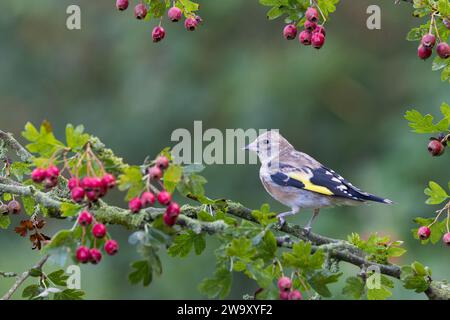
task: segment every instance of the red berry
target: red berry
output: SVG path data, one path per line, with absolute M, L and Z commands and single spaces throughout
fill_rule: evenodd
M 81 179 L 80 183 L 80 187 L 81 187 L 86 190 L 94 189 L 93 188 L 93 178 L 87 176 L 82 179 Z
M 103 238 L 106 234 L 106 232 L 107 230 L 105 225 L 101 223 L 97 223 L 93 226 L 92 230 L 92 234 L 93 232 L 94 237 L 99 238 Z
M 155 196 L 152 192 L 146 191 L 147 192 L 143 192 L 140 199 L 141 202 L 143 207 L 145 207 L 153 205 L 155 202 Z
M 325 37 L 326 33 L 326 31 L 324 26 L 320 25 L 317 25 L 313 32 L 314 33 L 319 32 L 317 33 L 322 33 Z
M 176 222 L 177 217 L 172 217 L 168 215 L 165 212 L 163 215 L 163 220 L 165 224 L 169 226 L 173 226 Z
M 97 264 L 101 261 L 102 257 L 102 255 L 101 251 L 95 248 L 91 248 L 89 254 L 90 252 L 90 262 L 93 264 Z
M 318 20 L 319 15 L 317 9 L 313 7 L 310 7 L 306 10 L 305 15 L 306 19 L 309 21 L 313 22 L 317 22 Z
M 182 16 L 182 12 L 181 9 L 175 6 L 172 6 L 168 11 L 168 15 L 169 19 L 173 22 L 176 22 L 180 20 Z
M 165 191 L 161 191 L 157 196 L 157 198 L 158 202 L 162 205 L 168 205 L 171 201 L 171 194 L 169 192 Z
M 129 201 L 129 209 L 134 213 L 138 213 L 141 209 L 143 204 L 142 203 L 141 199 L 139 197 L 135 197 Z
M 165 32 L 164 28 L 160 26 L 155 26 L 152 32 L 152 38 L 154 43 L 161 41 L 165 36 Z
M 168 158 L 164 156 L 161 156 L 156 159 L 156 166 L 160 168 L 162 170 L 167 169 L 169 165 L 169 160 Z
M 428 239 L 430 237 L 431 233 L 431 232 L 430 228 L 426 227 L 427 226 L 423 226 L 418 229 L 418 235 L 419 239 L 424 240 Z
M 279 279 L 277 284 L 279 289 L 279 290 L 283 291 L 290 290 L 292 285 L 292 282 L 290 278 L 285 276 L 284 276 L 280 278 Z
M 93 216 L 87 211 L 82 211 L 79 216 L 78 219 L 78 223 L 83 226 L 87 226 L 91 224 L 93 220 Z
M 444 235 L 442 239 L 445 245 L 446 244 L 448 246 L 450 246 L 450 232 L 449 232 L 445 234 Z
M 435 36 L 433 34 L 429 33 L 430 34 L 426 34 L 422 37 L 421 42 L 422 45 L 429 48 L 433 48 L 435 44 L 436 40 Z
M 148 173 L 151 179 L 157 180 L 162 178 L 163 174 L 162 170 L 157 166 L 152 166 L 154 167 L 149 168 Z
M 283 35 L 285 39 L 290 40 L 295 39 L 295 38 L 297 34 L 297 27 L 293 24 L 289 24 L 285 26 L 283 30 Z
M 117 241 L 110 239 L 112 240 L 107 240 L 104 246 L 105 251 L 108 255 L 112 255 L 116 254 L 119 248 Z
M 302 300 L 302 296 L 300 292 L 301 291 L 296 290 L 292 290 L 294 291 L 289 292 L 288 300 Z
M 84 200 L 84 196 L 85 194 L 83 188 L 77 187 L 76 187 L 71 190 L 73 191 L 70 191 L 70 195 L 71 195 L 73 201 L 78 203 Z
M 439 57 L 443 59 L 446 59 L 450 57 L 450 46 L 445 42 L 441 42 L 437 45 L 436 50 L 436 51 Z
M 190 17 L 186 19 L 184 23 L 185 27 L 188 31 L 194 31 L 196 28 L 198 24 L 198 21 L 194 18 Z
M 87 263 L 90 259 L 91 257 L 89 248 L 88 248 L 84 246 L 80 246 L 76 251 L 76 258 L 79 262 L 83 263 Z
M 32 180 L 36 183 L 41 183 L 46 177 L 46 170 L 41 168 L 37 168 L 35 169 L 34 169 L 31 175 Z
M 319 49 L 324 45 L 325 40 L 325 36 L 321 33 L 315 32 L 317 33 L 313 33 L 311 37 L 311 43 L 314 48 Z
M 74 188 L 79 186 L 80 182 L 79 178 L 73 177 L 68 180 L 68 185 L 67 183 L 69 190 L 73 190 Z
M 299 36 L 299 41 L 304 45 L 310 45 L 311 43 L 311 38 L 312 34 L 309 31 L 305 30 L 301 32 Z
M 13 200 L 8 203 L 8 212 L 12 214 L 19 214 L 21 210 L 21 206 L 19 202 L 15 200 Z
M 58 178 L 56 177 L 46 177 L 43 183 L 46 188 L 49 189 L 55 187 L 58 183 Z
M 100 190 L 102 188 L 103 184 L 103 182 L 101 178 L 97 177 L 93 177 L 90 182 L 91 184 L 91 188 L 93 189 Z
M 56 178 L 58 177 L 60 173 L 59 168 L 53 165 L 48 168 L 47 168 L 46 172 L 46 176 L 50 178 Z
M 314 22 L 307 20 L 306 20 L 304 24 L 305 31 L 306 30 L 307 30 L 311 32 L 315 30 L 317 26 L 318 25 Z
M 100 195 L 99 191 L 95 190 L 89 190 L 85 192 L 85 194 L 87 198 L 90 202 L 94 202 L 98 200 Z
M 144 19 L 147 15 L 147 9 L 145 5 L 141 3 L 140 3 L 136 5 L 134 9 L 134 13 L 135 17 L 139 20 Z
M 111 174 L 107 174 L 102 177 L 102 181 L 103 185 L 104 185 L 109 189 L 111 189 L 115 187 L 116 183 L 116 178 Z
M 171 202 L 168 206 L 166 210 L 166 214 L 170 217 L 178 217 L 180 213 L 180 206 L 175 202 Z
M 423 45 L 419 45 L 418 49 L 418 53 L 417 53 L 419 58 L 425 60 L 430 57 L 432 53 L 432 49 L 424 46 Z
M 289 293 L 291 292 L 287 291 L 281 291 L 280 290 L 279 295 L 280 300 L 289 300 Z
M 438 140 L 434 139 L 430 141 L 428 145 L 428 149 L 429 153 L 433 156 L 439 156 L 443 154 L 445 150 L 445 148 L 443 144 Z
M 116 6 L 118 10 L 122 11 L 127 9 L 129 5 L 129 0 L 117 0 L 116 2 Z

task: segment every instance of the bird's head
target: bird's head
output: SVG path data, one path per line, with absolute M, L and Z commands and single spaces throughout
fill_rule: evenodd
M 265 132 L 260 135 L 251 143 L 245 147 L 245 149 L 257 153 L 259 158 L 262 163 L 274 160 L 282 152 L 288 148 L 292 148 L 288 141 L 278 133 L 279 132 L 274 130 L 270 130 Z

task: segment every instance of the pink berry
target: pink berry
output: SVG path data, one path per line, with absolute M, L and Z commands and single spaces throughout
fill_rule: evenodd
M 196 28 L 198 24 L 198 21 L 194 18 L 190 17 L 186 19 L 184 23 L 185 27 L 188 31 L 194 31 Z
M 86 197 L 90 202 L 94 202 L 98 200 L 100 195 L 98 190 L 89 190 L 85 192 Z
M 78 218 L 78 223 L 83 226 L 87 226 L 91 224 L 93 220 L 93 216 L 87 211 L 86 210 L 81 212 Z
M 107 240 L 104 246 L 105 251 L 108 255 L 112 255 L 116 254 L 119 248 L 117 241 L 110 239 L 111 240 Z
M 289 24 L 285 26 L 283 30 L 283 35 L 285 39 L 290 40 L 295 39 L 295 38 L 297 34 L 297 27 L 293 24 Z
M 168 17 L 172 22 L 176 22 L 180 20 L 182 16 L 182 12 L 181 9 L 175 6 L 172 6 L 168 11 Z
M 99 238 L 103 238 L 106 234 L 106 232 L 107 230 L 105 225 L 101 223 L 97 223 L 93 226 L 92 230 L 92 234 L 93 232 L 94 237 Z
M 32 180 L 36 183 L 41 183 L 46 177 L 46 170 L 41 168 L 37 168 L 35 169 L 34 169 L 31 175 Z
M 292 285 L 292 282 L 290 278 L 285 276 L 284 276 L 280 278 L 279 279 L 277 284 L 279 289 L 279 290 L 283 291 L 290 290 Z
M 311 37 L 311 43 L 314 48 L 319 49 L 324 45 L 325 40 L 325 36 L 321 33 L 313 33 Z
M 309 31 L 312 32 L 316 29 L 317 25 L 316 23 L 308 20 L 306 20 L 304 24 L 304 29 Z
M 101 251 L 95 248 L 91 248 L 89 254 L 90 252 L 90 262 L 93 264 L 97 264 L 101 261 L 102 257 L 102 255 Z
M 417 54 L 420 59 L 425 60 L 430 57 L 432 53 L 432 49 L 424 46 L 423 45 L 419 45 Z
M 430 228 L 426 227 L 427 226 L 423 226 L 418 229 L 418 235 L 419 239 L 424 240 L 428 239 L 430 237 L 431 233 L 431 232 Z
M 142 207 L 142 203 L 140 198 L 139 197 L 135 197 L 129 201 L 129 207 L 130 211 L 134 213 L 138 213 L 141 209 Z
M 161 156 L 156 159 L 156 166 L 162 170 L 167 169 L 169 165 L 169 160 L 168 158 L 164 156 Z
M 155 196 L 152 192 L 146 191 L 147 192 L 143 192 L 140 199 L 141 202 L 143 207 L 147 207 L 153 205 L 155 202 Z
M 54 176 L 53 177 L 49 177 L 47 176 L 44 180 L 43 185 L 48 189 L 52 188 L 56 186 L 58 182 L 58 178 Z
M 444 235 L 442 239 L 445 245 L 446 244 L 448 246 L 450 246 L 450 232 L 449 232 L 445 234 Z
M 317 25 L 313 32 L 314 33 L 319 32 L 317 33 L 321 33 L 325 36 L 326 36 L 326 32 L 325 27 L 321 25 Z
M 168 215 L 165 212 L 163 215 L 163 220 L 165 224 L 169 226 L 173 226 L 176 222 L 177 217 L 172 217 Z
M 109 189 L 111 189 L 115 187 L 116 183 L 116 178 L 111 174 L 107 174 L 103 176 L 102 179 L 103 184 Z
M 436 40 L 436 38 L 433 34 L 429 33 L 424 35 L 421 40 L 421 44 L 425 47 L 429 48 L 433 48 L 435 44 Z
M 312 34 L 308 31 L 305 30 L 301 32 L 299 36 L 299 41 L 304 45 L 310 45 L 311 43 L 311 38 Z
M 53 165 L 48 168 L 47 169 L 46 176 L 51 178 L 58 177 L 60 173 L 59 168 Z
M 122 11 L 127 9 L 129 5 L 129 0 L 117 0 L 116 2 L 116 6 L 118 10 Z
M 140 3 L 136 5 L 134 9 L 134 12 L 136 19 L 140 20 L 145 18 L 147 15 L 147 9 L 145 5 L 141 3 Z
M 91 257 L 89 248 L 88 248 L 84 246 L 80 246 L 76 251 L 76 258 L 79 262 L 84 263 L 90 262 L 89 261 Z
M 157 196 L 157 198 L 158 202 L 162 205 L 167 205 L 171 202 L 171 198 L 172 198 L 170 193 L 166 191 L 161 191 Z
M 162 170 L 157 166 L 152 166 L 154 167 L 149 168 L 148 173 L 151 179 L 158 180 L 162 178 L 163 174 Z
M 82 179 L 81 179 L 80 183 L 80 187 L 81 187 L 86 190 L 88 190 L 93 189 L 93 185 L 94 185 L 92 177 L 87 176 Z
M 319 15 L 317 9 L 313 7 L 310 7 L 306 10 L 305 15 L 306 19 L 309 21 L 313 22 L 317 22 L 318 20 Z
M 94 177 L 92 178 L 91 179 L 91 188 L 93 189 L 100 190 L 102 188 L 103 184 L 102 179 L 98 177 Z
M 436 51 L 439 57 L 443 59 L 446 59 L 450 57 L 450 46 L 445 42 L 441 42 L 437 45 L 436 50 Z
M 161 41 L 165 36 L 165 32 L 164 28 L 160 26 L 155 26 L 152 32 L 152 38 L 154 43 Z
M 294 291 L 289 292 L 288 300 L 302 300 L 302 296 L 300 292 L 301 291 L 296 290 L 292 290 Z
M 280 290 L 279 295 L 280 300 L 289 300 L 289 293 L 291 292 L 287 291 L 281 291 Z
M 79 186 L 80 182 L 79 178 L 73 177 L 68 180 L 68 185 L 67 183 L 69 190 L 73 190 L 74 188 Z
M 439 156 L 443 154 L 445 150 L 445 146 L 438 140 L 434 139 L 430 141 L 428 145 L 428 149 L 429 153 L 433 156 Z
M 170 217 L 178 217 L 180 213 L 180 206 L 175 202 L 171 202 L 168 206 L 166 210 L 166 214 Z

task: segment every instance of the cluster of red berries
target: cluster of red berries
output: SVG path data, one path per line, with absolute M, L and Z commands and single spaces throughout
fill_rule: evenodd
M 155 165 L 148 168 L 147 171 L 147 182 L 146 191 L 142 192 L 140 196 L 134 198 L 129 201 L 129 209 L 134 213 L 138 213 L 143 208 L 151 206 L 155 204 L 156 199 L 161 205 L 166 206 L 166 210 L 163 216 L 163 220 L 166 225 L 171 226 L 175 224 L 180 212 L 180 207 L 176 202 L 172 201 L 172 196 L 168 191 L 164 190 L 159 191 L 151 185 L 151 182 L 160 182 L 160 180 L 163 176 L 164 171 L 169 167 L 169 161 L 167 157 L 163 156 L 159 156 L 155 161 Z M 151 187 L 154 193 L 150 191 Z
M 427 240 L 431 235 L 431 231 L 429 227 L 427 226 L 423 226 L 419 228 L 417 234 L 420 240 Z M 448 233 L 445 233 L 442 239 L 443 243 L 448 246 L 450 246 L 450 232 L 446 232 Z
M 436 37 L 432 33 L 428 33 L 423 36 L 421 40 L 420 44 L 418 48 L 418 57 L 421 59 L 426 60 L 432 55 L 433 49 L 436 43 Z M 436 47 L 436 52 L 439 57 L 443 59 L 446 59 L 450 57 L 450 46 L 445 41 L 440 41 Z
M 101 177 L 93 176 L 87 176 L 80 179 L 76 177 L 70 178 L 68 182 L 68 187 L 71 192 L 71 196 L 73 201 L 79 203 L 83 202 L 86 198 L 90 202 L 94 202 L 103 197 L 107 194 L 108 190 L 114 188 L 116 184 L 116 178 L 111 174 L 105 174 Z
M 185 19 L 184 24 L 185 28 L 189 31 L 193 31 L 197 28 L 199 24 L 203 22 L 202 18 L 198 15 L 189 16 Z M 181 9 L 174 5 L 168 10 L 167 15 L 169 20 L 173 22 L 177 22 L 182 19 L 183 13 Z M 142 3 L 140 3 L 135 6 L 134 10 L 134 14 L 137 20 L 141 20 L 145 18 L 148 14 L 148 10 L 147 6 Z M 152 36 L 153 42 L 158 42 L 164 39 L 166 33 L 164 28 L 160 25 L 153 27 Z M 129 0 L 116 0 L 116 6 L 118 10 L 123 11 L 127 9 L 129 5 Z
M 317 9 L 313 7 L 309 7 L 305 13 L 306 20 L 304 23 L 304 29 L 299 35 L 299 42 L 306 46 L 312 45 L 313 48 L 320 49 L 324 45 L 326 33 L 325 29 L 323 25 L 318 25 L 319 19 L 319 14 Z M 283 36 L 288 40 L 292 40 L 296 38 L 297 34 L 297 26 L 294 24 L 289 24 L 284 27 L 283 32 Z
M 49 189 L 52 188 L 56 186 L 58 182 L 58 178 L 60 174 L 60 171 L 58 167 L 54 165 L 51 165 L 47 168 L 35 168 L 32 172 L 31 176 L 32 180 L 36 183 L 43 183 L 44 186 Z
M 90 262 L 93 264 L 97 264 L 101 261 L 102 257 L 102 253 L 100 249 L 96 248 L 95 242 L 94 240 L 94 245 L 92 248 L 82 245 L 76 249 L 76 259 L 81 263 L 86 263 Z M 93 223 L 94 219 L 92 215 L 87 211 L 82 211 L 79 216 L 77 221 L 79 225 L 83 227 L 83 234 L 82 243 L 84 243 L 84 237 L 87 226 L 88 227 Z M 107 229 L 105 225 L 101 223 L 95 223 L 92 227 L 91 232 L 95 239 L 104 239 L 107 233 Z M 112 255 L 116 254 L 119 248 L 117 241 L 112 239 L 108 239 L 103 246 L 104 250 L 108 255 Z
M 440 134 L 437 138 L 433 137 L 430 138 L 430 141 L 427 148 L 429 152 L 432 156 L 440 156 L 444 153 L 445 149 L 450 138 L 450 135 Z
M 280 278 L 279 279 L 277 284 L 278 286 L 279 292 L 279 296 L 280 300 L 302 300 L 302 296 L 299 290 L 292 290 L 292 280 L 288 277 L 284 276 Z
M 10 202 L 6 204 L 2 203 L 0 206 L 0 215 L 17 214 L 19 214 L 21 211 L 21 207 L 20 203 L 16 200 L 11 200 Z

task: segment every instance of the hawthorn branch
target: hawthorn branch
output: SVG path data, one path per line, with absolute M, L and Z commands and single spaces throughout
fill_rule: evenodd
M 31 271 L 31 270 L 35 269 L 37 270 L 41 270 L 44 264 L 45 264 L 49 257 L 50 256 L 46 255 L 41 258 L 38 263 L 28 270 L 24 272 L 18 277 L 16 281 L 13 285 L 8 291 L 0 300 L 9 300 L 12 296 L 17 290 L 25 281 L 30 275 Z
M 0 140 L 4 142 L 5 146 L 16 153 L 19 158 L 24 162 L 29 162 L 32 157 L 31 153 L 30 153 L 15 139 L 11 133 L 3 132 L 5 131 L 0 130 Z

